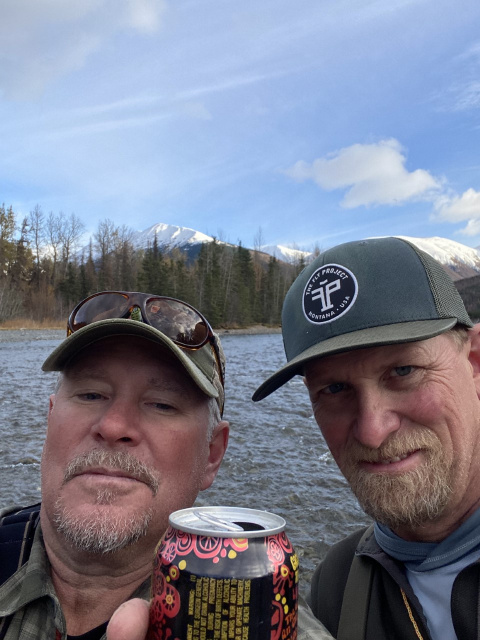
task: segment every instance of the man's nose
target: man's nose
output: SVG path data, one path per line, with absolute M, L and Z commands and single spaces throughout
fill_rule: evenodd
M 393 399 L 387 394 L 378 389 L 370 389 L 360 391 L 357 396 L 357 410 L 353 428 L 353 434 L 357 441 L 366 446 L 375 449 L 381 446 L 387 437 L 392 433 L 400 428 L 401 420 Z
M 128 401 L 118 398 L 109 401 L 93 427 L 93 435 L 98 440 L 104 441 L 109 444 L 121 442 L 132 444 L 136 444 L 140 436 L 138 426 L 138 414 Z

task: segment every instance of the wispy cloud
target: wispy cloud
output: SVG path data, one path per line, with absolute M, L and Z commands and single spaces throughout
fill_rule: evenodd
M 477 41 L 453 58 L 448 66 L 449 75 L 452 79 L 447 86 L 433 94 L 432 101 L 437 104 L 440 111 L 447 112 L 462 112 L 480 108 L 480 82 L 478 79 L 480 68 L 480 41 Z
M 344 148 L 325 157 L 314 160 L 311 164 L 299 161 L 284 173 L 298 182 L 312 180 L 323 189 L 329 191 L 339 189 L 348 190 L 340 204 L 346 208 L 373 205 L 390 205 L 401 204 L 411 200 L 430 199 L 442 184 L 426 170 L 420 169 L 410 172 L 405 168 L 406 158 L 399 142 L 393 138 L 373 144 L 357 144 Z
M 462 111 L 480 108 L 480 81 L 474 80 L 463 86 L 457 88 L 455 92 L 455 98 L 452 107 L 452 111 Z
M 0 10 L 0 91 L 9 99 L 29 99 L 41 95 L 46 87 L 59 78 L 83 67 L 89 57 L 111 40 L 116 33 L 129 30 L 142 35 L 150 35 L 158 31 L 165 6 L 165 0 L 117 0 L 114 6 L 107 0 L 83 0 L 79 2 L 65 2 L 61 0 L 17 0 L 11 3 L 2 3 Z
M 470 188 L 461 195 L 451 194 L 445 194 L 437 199 L 435 203 L 435 213 L 433 218 L 437 220 L 455 223 L 467 221 L 467 225 L 458 232 L 468 236 L 475 236 L 480 234 L 480 192 Z
M 201 86 L 194 87 L 179 94 L 179 99 L 189 99 L 200 96 L 234 90 L 234 89 L 251 85 L 258 84 L 270 79 L 283 77 L 290 72 L 285 71 L 277 71 L 266 74 L 252 74 L 248 75 L 238 74 L 221 82 L 208 84 Z

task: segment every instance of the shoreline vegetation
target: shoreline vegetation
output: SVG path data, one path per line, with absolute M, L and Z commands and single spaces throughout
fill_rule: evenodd
M 16 318 L 0 323 L 0 331 L 7 330 L 13 331 L 16 330 L 61 330 L 65 330 L 66 322 L 60 323 L 54 320 L 47 320 L 40 322 L 33 321 L 29 319 Z M 278 326 L 272 326 L 256 324 L 244 327 L 233 326 L 229 327 L 214 328 L 215 332 L 220 335 L 236 334 L 237 335 L 250 335 L 261 334 L 280 333 L 282 329 Z
M 201 311 L 214 327 L 230 330 L 260 326 L 280 326 L 283 301 L 292 283 L 305 264 L 301 258 L 294 265 L 259 251 L 259 240 L 255 242 L 257 249 L 250 249 L 214 239 L 184 251 L 159 244 L 155 235 L 144 248 L 136 248 L 132 242 L 134 231 L 125 226 L 119 228 L 109 219 L 100 221 L 88 247 L 78 250 L 84 226 L 77 216 L 50 213 L 47 217 L 38 204 L 21 224 L 12 208 L 1 205 L 0 213 L 0 328 L 14 328 L 6 321 L 18 321 L 24 329 L 35 325 L 26 324 L 29 319 L 43 330 L 64 326 L 63 319 L 78 301 L 102 291 L 139 291 L 182 300 Z

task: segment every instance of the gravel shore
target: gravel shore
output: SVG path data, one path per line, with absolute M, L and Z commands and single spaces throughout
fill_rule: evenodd
M 251 327 L 231 329 L 215 329 L 215 332 L 220 335 L 230 334 L 241 335 L 270 334 L 274 334 L 281 333 L 281 327 L 270 327 L 262 325 L 256 325 Z
M 65 329 L 35 329 L 31 328 L 3 329 L 0 325 L 0 342 L 23 341 L 29 339 L 37 340 L 54 339 L 63 339 L 65 336 Z M 262 325 L 255 325 L 250 327 L 226 329 L 214 329 L 217 334 L 222 335 L 226 335 L 230 334 L 235 335 L 277 334 L 282 332 L 280 327 L 270 327 Z

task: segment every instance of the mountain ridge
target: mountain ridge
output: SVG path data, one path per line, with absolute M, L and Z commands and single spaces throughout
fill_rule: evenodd
M 480 275 L 480 252 L 478 248 L 472 248 L 455 241 L 436 236 L 426 238 L 398 235 L 397 237 L 407 240 L 439 261 L 450 276 L 455 281 Z M 224 241 L 194 229 L 160 222 L 152 225 L 145 230 L 132 232 L 131 241 L 135 249 L 146 249 L 153 246 L 156 236 L 158 247 L 167 252 L 177 249 L 186 253 L 191 258 L 195 258 L 204 243 L 217 242 L 232 247 L 238 246 Z M 265 256 L 273 256 L 279 260 L 291 264 L 297 264 L 303 261 L 307 263 L 314 258 L 315 253 L 284 244 L 266 244 L 251 250 L 259 252 Z M 86 246 L 79 253 L 85 254 Z

